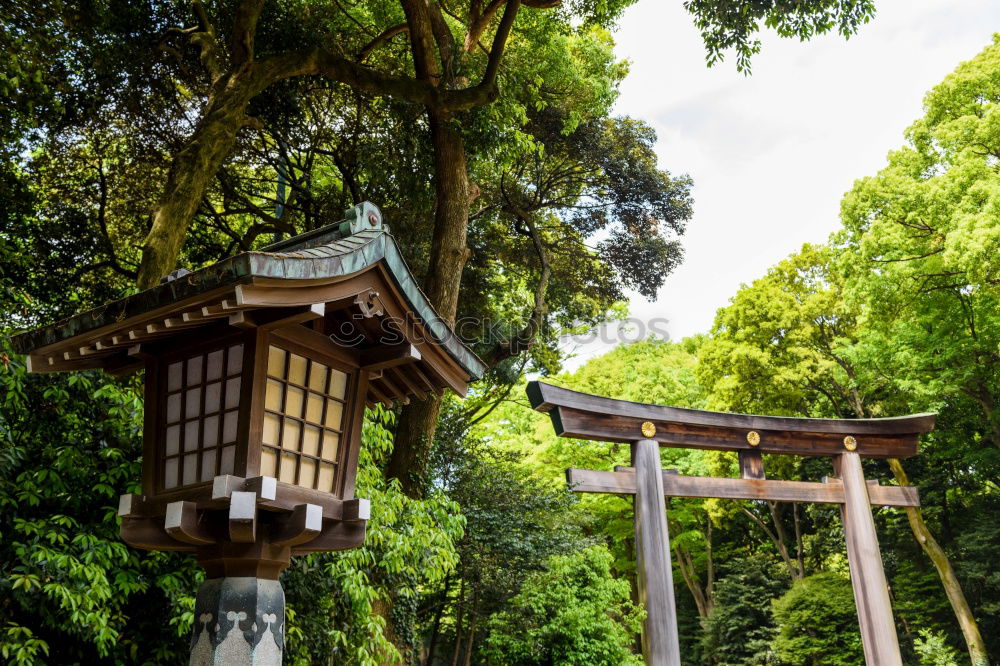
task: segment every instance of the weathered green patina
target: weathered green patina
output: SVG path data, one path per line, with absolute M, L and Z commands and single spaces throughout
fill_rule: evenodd
M 43 354 L 60 349 L 70 342 L 90 343 L 102 333 L 144 317 L 162 315 L 165 308 L 180 310 L 202 304 L 207 297 L 237 286 L 272 280 L 289 281 L 310 285 L 342 279 L 359 273 L 381 263 L 386 273 L 405 300 L 406 307 L 429 335 L 471 379 L 480 378 L 486 366 L 455 334 L 449 325 L 438 315 L 417 283 L 376 207 L 367 202 L 348 210 L 346 219 L 256 251 L 245 252 L 196 271 L 165 277 L 162 284 L 45 327 L 17 335 L 12 340 L 15 350 L 28 354 Z M 71 352 L 64 360 L 71 363 L 75 353 Z

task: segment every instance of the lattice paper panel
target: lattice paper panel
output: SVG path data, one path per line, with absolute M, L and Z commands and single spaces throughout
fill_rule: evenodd
M 261 474 L 275 477 L 284 482 L 327 492 L 335 492 L 348 375 L 336 369 L 271 345 L 269 352 L 262 443 Z
M 210 480 L 220 474 L 232 474 L 234 470 L 243 363 L 243 344 L 238 344 L 168 364 L 164 405 L 165 436 L 163 442 L 162 488 L 166 490 Z

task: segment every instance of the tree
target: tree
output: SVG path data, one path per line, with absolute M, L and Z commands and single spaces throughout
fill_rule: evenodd
M 1000 90 L 996 72 L 1000 66 L 1000 38 L 973 59 L 962 64 L 925 98 L 925 115 L 906 130 L 907 145 L 889 155 L 888 165 L 875 176 L 859 180 L 841 205 L 844 230 L 835 240 L 843 249 L 841 264 L 846 279 L 845 298 L 865 312 L 866 335 L 859 345 L 868 363 L 881 369 L 888 388 L 952 406 L 957 417 L 965 402 L 977 406 L 982 418 L 973 419 L 955 446 L 976 469 L 992 476 L 1000 464 L 1000 413 L 997 409 L 1000 331 L 996 314 L 1000 299 L 1000 279 L 994 258 L 998 245 L 996 213 L 1000 200 L 1000 185 L 995 168 L 1000 149 L 1000 135 L 995 127 Z M 986 649 L 970 613 L 958 613 L 973 664 L 987 663 Z
M 799 253 L 773 267 L 766 276 L 738 292 L 731 305 L 718 313 L 712 341 L 703 346 L 699 376 L 706 385 L 713 387 L 716 407 L 738 411 L 863 418 L 909 410 L 922 404 L 889 390 L 892 380 L 874 359 L 865 359 L 858 312 L 845 301 L 844 279 L 835 266 L 836 250 L 806 245 Z M 919 507 L 905 508 L 913 536 L 935 566 L 972 653 L 986 654 L 973 614 L 949 558 L 929 528 Z M 902 463 L 893 460 L 889 466 L 900 485 L 911 485 Z
M 141 553 L 125 546 L 118 535 L 117 496 L 138 489 L 142 405 L 135 381 L 123 385 L 92 372 L 75 375 L 68 381 L 52 376 L 31 376 L 4 344 L 0 368 L 0 558 L 4 577 L 0 583 L 0 654 L 6 663 L 23 664 L 99 662 L 121 663 L 141 658 L 165 664 L 186 658 L 187 648 L 182 637 L 189 625 L 197 574 L 195 561 L 165 553 Z
M 995 212 L 1000 202 L 1000 186 L 994 166 L 1000 150 L 1000 136 L 994 128 L 1000 91 L 995 72 L 1000 63 L 1000 39 L 970 61 L 962 64 L 925 98 L 926 115 L 906 130 L 907 145 L 889 155 L 888 165 L 875 176 L 859 180 L 842 204 L 845 231 L 837 240 L 845 246 L 844 271 L 849 280 L 849 297 L 871 309 L 871 328 L 903 345 L 883 360 L 924 378 L 927 394 L 968 396 L 978 404 L 990 428 L 985 434 L 988 442 L 1000 448 L 1000 418 L 997 411 L 998 334 L 993 322 L 998 303 L 1000 279 L 993 258 L 999 246 Z M 905 312 L 907 317 L 889 316 L 889 312 Z
M 690 178 L 683 176 L 675 178 L 657 166 L 654 131 L 645 123 L 629 118 L 590 118 L 568 129 L 566 120 L 580 113 L 565 105 L 560 111 L 549 108 L 532 115 L 524 129 L 538 142 L 538 149 L 527 154 L 501 175 L 480 214 L 494 212 L 499 230 L 513 239 L 503 257 L 507 265 L 530 256 L 536 275 L 532 307 L 521 328 L 486 352 L 485 358 L 491 366 L 529 350 L 547 325 L 550 305 L 561 306 L 562 324 L 569 325 L 566 310 L 564 292 L 583 292 L 606 306 L 624 299 L 624 289 L 632 288 L 652 299 L 666 278 L 680 262 L 682 254 L 678 239 L 691 215 Z M 607 234 L 608 238 L 592 249 L 587 243 L 591 237 Z M 584 275 L 591 275 L 590 284 L 579 284 Z
M 592 546 L 572 555 L 554 556 L 548 561 L 548 570 L 532 576 L 506 609 L 490 618 L 486 652 L 492 663 L 527 665 L 537 664 L 598 665 L 614 666 L 642 664 L 641 659 L 632 653 L 633 637 L 640 627 L 644 613 L 632 605 L 627 583 L 611 576 L 612 557 L 603 547 Z
M 576 498 L 553 484 L 524 462 L 522 455 L 493 446 L 486 440 L 467 435 L 450 436 L 456 423 L 457 401 L 452 401 L 440 426 L 447 443 L 434 451 L 435 484 L 461 505 L 466 522 L 465 534 L 457 545 L 459 562 L 454 572 L 437 589 L 429 590 L 425 602 L 418 611 L 428 634 L 426 664 L 433 664 L 435 658 L 446 657 L 446 663 L 473 663 L 473 656 L 481 653 L 485 639 L 484 626 L 490 616 L 503 610 L 532 574 L 545 570 L 546 563 L 552 555 L 564 555 L 587 545 L 579 530 Z
M 380 664 L 410 664 L 421 638 L 413 633 L 413 623 L 397 615 L 412 613 L 427 589 L 436 589 L 454 573 L 459 561 L 458 545 L 463 536 L 466 520 L 456 502 L 439 490 L 423 499 L 413 499 L 402 493 L 397 482 L 385 478 L 378 468 L 392 447 L 391 421 L 394 415 L 380 407 L 367 412 L 359 458 L 358 494 L 371 500 L 373 513 L 366 529 L 366 541 L 361 547 L 339 553 L 327 553 L 295 558 L 282 579 L 290 607 L 289 653 L 309 663 L 335 662 L 360 666 Z
M 763 22 L 778 29 L 779 34 L 805 39 L 817 33 L 825 32 L 836 25 L 843 35 L 849 35 L 872 16 L 873 6 L 869 0 L 829 0 L 792 7 L 776 6 L 769 2 L 758 3 L 747 13 L 732 11 L 730 3 L 690 2 L 685 5 L 694 15 L 705 36 L 709 52 L 717 56 L 730 47 L 745 54 L 740 64 L 745 67 L 746 58 L 760 46 L 750 40 Z M 462 271 L 469 257 L 466 239 L 468 218 L 468 186 L 466 174 L 459 172 L 466 162 L 457 158 L 460 144 L 456 131 L 455 135 L 434 135 L 436 155 L 436 181 L 438 190 L 433 249 L 429 261 L 426 289 L 432 302 L 447 321 L 453 319 L 458 305 Z M 407 453 L 414 449 L 428 449 L 433 441 L 434 425 L 441 406 L 432 402 L 408 406 L 403 415 L 397 440 L 397 454 L 411 457 L 406 462 L 410 467 L 421 466 L 420 456 Z M 571 12 L 585 8 L 593 12 L 581 12 L 586 19 L 602 25 L 613 21 L 626 5 L 614 3 L 599 5 L 566 3 Z M 509 11 L 517 12 L 516 0 L 507 0 L 498 38 Z M 423 57 L 414 47 L 414 62 L 419 71 L 421 57 L 432 60 L 434 54 L 430 51 Z M 444 170 L 441 158 L 450 159 L 450 171 Z M 417 34 L 411 23 L 409 33 L 412 45 Z M 435 126 L 434 114 L 428 109 L 432 131 Z M 445 72 L 449 60 L 441 50 Z M 556 6 L 560 0 L 552 0 L 543 6 Z M 455 153 L 448 154 L 446 142 Z M 472 7 L 478 7 L 478 0 L 472 0 Z M 443 183 L 450 178 L 455 181 L 449 185 Z
M 53 122 L 58 127 L 77 126 L 102 107 L 140 128 L 143 141 L 171 156 L 163 167 L 162 190 L 155 200 L 144 238 L 136 270 L 140 287 L 150 286 L 176 266 L 192 221 L 201 208 L 213 219 L 213 202 L 205 200 L 214 178 L 249 131 L 281 116 L 301 114 L 293 98 L 319 81 L 345 86 L 355 92 L 421 108 L 424 117 L 412 126 L 430 139 L 434 192 L 428 252 L 421 264 L 427 294 L 440 315 L 451 322 L 457 315 L 463 270 L 469 258 L 468 240 L 470 209 L 480 188 L 469 181 L 470 159 L 483 155 L 484 145 L 467 146 L 470 136 L 483 137 L 488 125 L 519 125 L 519 105 L 503 102 L 505 89 L 531 91 L 535 107 L 548 101 L 547 84 L 573 78 L 572 63 L 563 50 L 567 35 L 611 25 L 630 0 L 602 3 L 550 0 L 471 0 L 467 5 L 452 7 L 436 2 L 373 0 L 351 6 L 317 0 L 292 8 L 255 0 L 196 1 L 188 8 L 181 2 L 111 3 L 82 14 L 58 0 L 18 8 L 17 19 L 2 35 L 8 43 L 24 44 L 24 56 L 42 76 L 36 91 L 18 77 L 19 98 L 28 95 L 68 110 Z M 753 2 L 737 13 L 727 3 L 704 0 L 687 4 L 702 29 L 712 61 L 731 48 L 737 50 L 741 69 L 758 46 L 753 36 L 765 24 L 783 35 L 804 38 L 835 28 L 847 36 L 873 15 L 870 1 L 834 0 L 790 6 Z M 434 400 L 406 406 L 397 430 L 396 456 L 412 459 L 421 479 L 440 403 Z M 614 90 L 582 79 L 609 106 Z M 420 488 L 405 476 L 401 480 L 412 495 Z M 505 126 L 496 136 L 512 136 Z
M 704 406 L 706 395 L 695 377 L 696 352 L 702 340 L 696 337 L 676 343 L 650 338 L 635 343 L 622 345 L 605 355 L 592 360 L 573 373 L 556 376 L 549 380 L 568 388 L 621 399 L 696 408 Z M 628 448 L 618 445 L 576 441 L 555 436 L 547 416 L 529 411 L 523 399 L 507 401 L 474 431 L 497 445 L 521 452 L 527 461 L 560 486 L 567 468 L 607 469 L 616 464 L 630 465 Z M 713 539 L 715 519 L 705 500 L 673 498 L 668 509 L 676 581 L 683 581 L 691 595 L 695 612 L 702 618 L 709 614 L 713 601 L 714 564 L 718 538 Z M 629 576 L 635 586 L 634 524 L 631 501 L 626 497 L 599 494 L 580 497 L 580 511 L 589 518 L 582 522 L 587 533 L 608 543 L 615 558 L 615 570 Z M 711 474 L 712 462 L 706 452 L 664 447 L 662 451 L 663 465 L 693 475 Z M 521 387 L 514 395 L 524 395 Z
M 729 573 L 721 578 L 717 585 L 713 610 L 707 618 L 701 640 L 706 663 L 730 666 L 752 666 L 769 663 L 773 656 L 772 644 L 777 630 L 772 612 L 772 604 L 790 588 L 786 577 L 777 571 L 774 560 L 759 556 L 740 560 L 729 565 Z

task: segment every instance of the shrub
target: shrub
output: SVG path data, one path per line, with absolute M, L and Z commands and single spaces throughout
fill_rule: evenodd
M 491 664 L 525 666 L 549 664 L 592 666 L 641 666 L 642 662 L 631 649 L 645 614 L 631 603 L 629 582 L 614 577 L 611 571 L 612 555 L 604 546 L 593 546 L 570 555 L 550 557 L 546 571 L 536 573 L 527 579 L 519 594 L 512 599 L 507 608 L 491 617 L 487 627 L 488 636 L 485 652 Z
M 854 666 L 865 663 L 851 584 L 847 578 L 833 573 L 820 573 L 796 582 L 789 591 L 773 603 L 773 614 L 779 631 L 773 646 L 780 662 L 789 666 Z

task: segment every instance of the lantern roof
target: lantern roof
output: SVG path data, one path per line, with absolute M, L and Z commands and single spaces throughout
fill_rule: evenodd
M 163 278 L 159 285 L 47 326 L 17 335 L 11 340 L 16 351 L 27 354 L 31 372 L 54 372 L 99 368 L 116 373 L 139 368 L 137 345 L 156 345 L 196 329 L 222 325 L 256 325 L 255 320 L 292 325 L 318 317 L 326 320 L 324 336 L 374 358 L 376 349 L 409 348 L 412 371 L 394 380 L 373 381 L 368 402 L 383 402 L 450 388 L 464 395 L 467 383 L 482 376 L 486 365 L 456 336 L 451 326 L 437 314 L 414 278 L 376 205 L 366 202 L 346 211 L 347 219 L 254 251 L 245 252 L 192 272 L 181 269 Z

